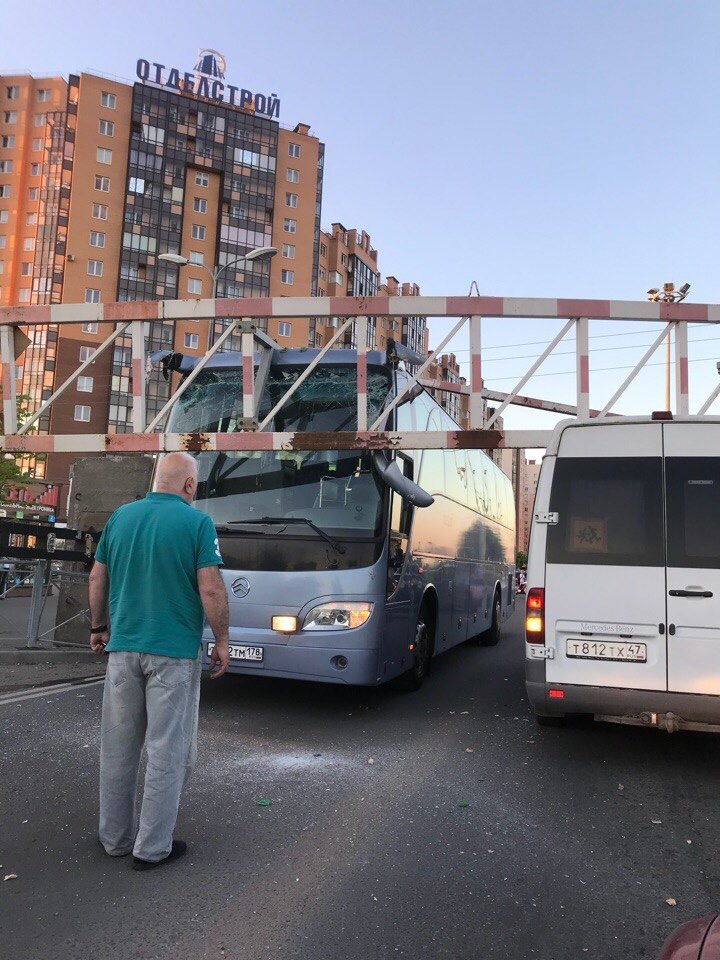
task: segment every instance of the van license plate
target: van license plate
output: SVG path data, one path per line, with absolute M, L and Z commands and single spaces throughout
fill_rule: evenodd
M 229 650 L 230 660 L 250 661 L 259 662 L 263 661 L 264 651 L 263 647 L 234 644 L 229 644 Z M 207 655 L 210 656 L 215 645 L 214 641 L 207 644 Z
M 647 647 L 645 643 L 611 641 L 567 639 L 566 644 L 566 656 L 570 658 L 596 660 L 624 661 L 633 662 L 647 662 Z

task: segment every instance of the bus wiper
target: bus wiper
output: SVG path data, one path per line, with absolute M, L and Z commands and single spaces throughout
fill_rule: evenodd
M 310 527 L 339 553 L 342 554 L 346 553 L 345 547 L 329 535 L 321 528 L 308 519 L 302 518 L 280 518 L 265 517 L 258 519 L 229 521 L 228 524 L 250 525 L 273 524 L 305 524 Z

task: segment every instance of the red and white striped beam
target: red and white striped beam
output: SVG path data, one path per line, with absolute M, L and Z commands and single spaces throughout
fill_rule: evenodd
M 176 433 L 25 435 L 0 436 L 0 450 L 13 453 L 132 454 L 151 454 L 175 451 L 199 452 L 210 451 L 253 451 L 276 450 L 286 451 L 361 450 L 483 449 L 547 447 L 553 432 L 548 430 L 502 431 L 482 430 L 381 432 L 290 432 Z
M 189 320 L 239 317 L 262 318 L 361 316 L 381 316 L 484 317 L 558 319 L 582 318 L 657 322 L 682 321 L 698 323 L 720 323 L 720 304 L 674 303 L 640 301 L 540 298 L 486 297 L 445 297 L 419 296 L 415 297 L 311 297 L 237 298 L 125 302 L 98 304 L 63 304 L 0 308 L 0 324 L 21 325 L 84 323 L 88 322 L 109 323 L 137 320 Z

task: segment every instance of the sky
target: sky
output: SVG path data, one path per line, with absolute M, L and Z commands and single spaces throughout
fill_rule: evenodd
M 692 283 L 689 301 L 718 302 L 719 140 L 716 108 L 720 77 L 720 4 L 713 0 L 448 0 L 439 6 L 423 0 L 339 4 L 325 0 L 249 4 L 148 0 L 101 6 L 81 0 L 65 5 L 38 0 L 29 7 L 15 4 L 4 10 L 0 40 L 0 72 L 63 73 L 100 72 L 133 81 L 138 57 L 191 69 L 198 48 L 215 48 L 226 56 L 228 83 L 281 97 L 281 123 L 307 122 L 326 145 L 322 222 L 366 229 L 378 250 L 380 272 L 418 283 L 424 295 L 465 295 L 473 279 L 485 295 L 644 299 L 646 290 L 667 280 Z M 488 387 L 509 391 L 562 324 L 548 320 L 486 320 L 483 324 L 483 372 Z M 600 323 L 591 321 L 591 404 L 602 407 L 661 328 L 651 324 Z M 690 401 L 695 411 L 718 382 L 720 331 L 697 325 L 690 329 Z M 523 394 L 574 403 L 574 343 L 570 336 L 522 390 Z M 626 414 L 664 408 L 662 349 L 615 408 Z M 506 415 L 506 427 L 547 428 L 559 418 L 515 408 Z M 452 342 L 464 370 L 468 354 L 466 333 Z M 447 328 L 443 320 L 430 320 L 432 347 Z

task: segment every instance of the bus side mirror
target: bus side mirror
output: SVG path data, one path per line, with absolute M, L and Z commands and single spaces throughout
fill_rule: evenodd
M 427 507 L 434 503 L 434 498 L 401 472 L 396 460 L 389 460 L 383 451 L 374 451 L 373 456 L 373 463 L 383 482 L 407 501 L 417 507 Z

